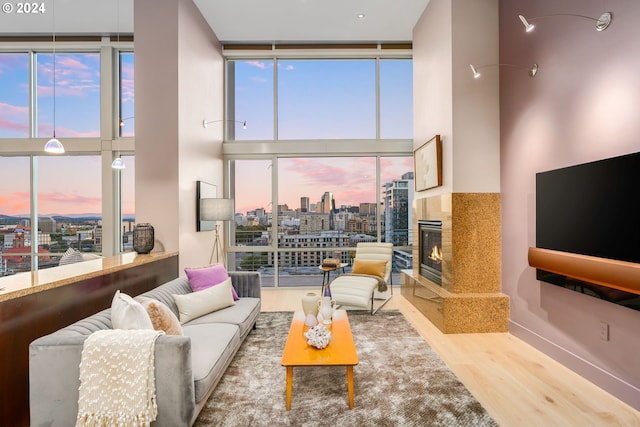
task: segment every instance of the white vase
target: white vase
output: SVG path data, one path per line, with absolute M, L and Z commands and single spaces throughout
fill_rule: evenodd
M 318 320 L 314 314 L 312 313 L 314 312 L 309 312 L 305 318 L 305 320 L 304 324 L 307 326 L 312 327 L 317 325 L 318 324 Z
M 329 297 L 323 297 L 322 301 L 318 301 L 320 308 L 320 314 L 322 317 L 322 324 L 328 325 L 332 323 L 332 319 L 335 308 L 336 302 Z
M 302 303 L 303 313 L 306 315 L 312 312 L 315 317 L 318 313 L 318 302 L 320 298 L 316 293 L 312 292 L 307 292 L 302 298 Z

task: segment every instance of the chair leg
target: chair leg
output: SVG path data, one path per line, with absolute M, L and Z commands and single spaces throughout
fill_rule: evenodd
M 393 296 L 393 288 L 390 284 L 390 296 L 387 298 L 374 310 L 374 294 L 372 294 L 371 301 L 371 314 L 373 315 L 385 305 Z

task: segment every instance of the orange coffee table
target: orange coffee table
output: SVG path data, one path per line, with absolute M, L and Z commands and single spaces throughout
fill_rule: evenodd
M 346 366 L 349 403 L 350 410 L 354 407 L 354 388 L 353 367 L 359 363 L 356 350 L 347 315 L 345 310 L 336 310 L 332 324 L 328 326 L 332 334 L 328 346 L 323 349 L 318 349 L 308 344 L 303 334 L 310 328 L 304 325 L 304 315 L 302 311 L 295 312 L 292 321 L 282 357 L 281 364 L 286 367 L 286 409 L 291 410 L 293 367 L 328 366 Z

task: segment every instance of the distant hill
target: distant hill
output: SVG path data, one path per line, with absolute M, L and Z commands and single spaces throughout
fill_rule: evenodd
M 52 217 L 56 222 L 63 223 L 83 223 L 101 220 L 101 214 L 92 214 L 88 213 L 86 214 L 62 215 L 52 215 L 40 216 L 43 217 Z M 11 224 L 16 224 L 25 219 L 29 219 L 29 215 L 23 215 L 13 216 L 0 214 L 0 225 Z M 136 218 L 130 215 L 126 215 L 122 217 L 124 221 L 134 221 Z

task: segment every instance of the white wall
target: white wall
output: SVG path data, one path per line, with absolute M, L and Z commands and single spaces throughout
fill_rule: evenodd
M 439 133 L 443 142 L 443 187 L 415 193 L 418 198 L 441 194 L 485 192 L 500 192 L 500 161 L 498 67 L 490 68 L 484 72 L 481 80 L 473 79 L 469 65 L 498 64 L 498 0 L 431 0 L 415 27 L 413 35 L 414 89 L 414 150 Z
M 208 264 L 213 242 L 213 232 L 196 232 L 196 181 L 201 180 L 217 185 L 222 192 L 222 164 L 221 160 L 222 127 L 202 128 L 202 119 L 213 120 L 223 118 L 223 62 L 220 44 L 192 1 L 168 0 L 138 0 L 134 3 L 135 27 L 135 74 L 144 77 L 136 80 L 136 222 L 149 222 L 154 226 L 156 238 L 156 251 L 179 251 L 181 274 L 184 267 Z

